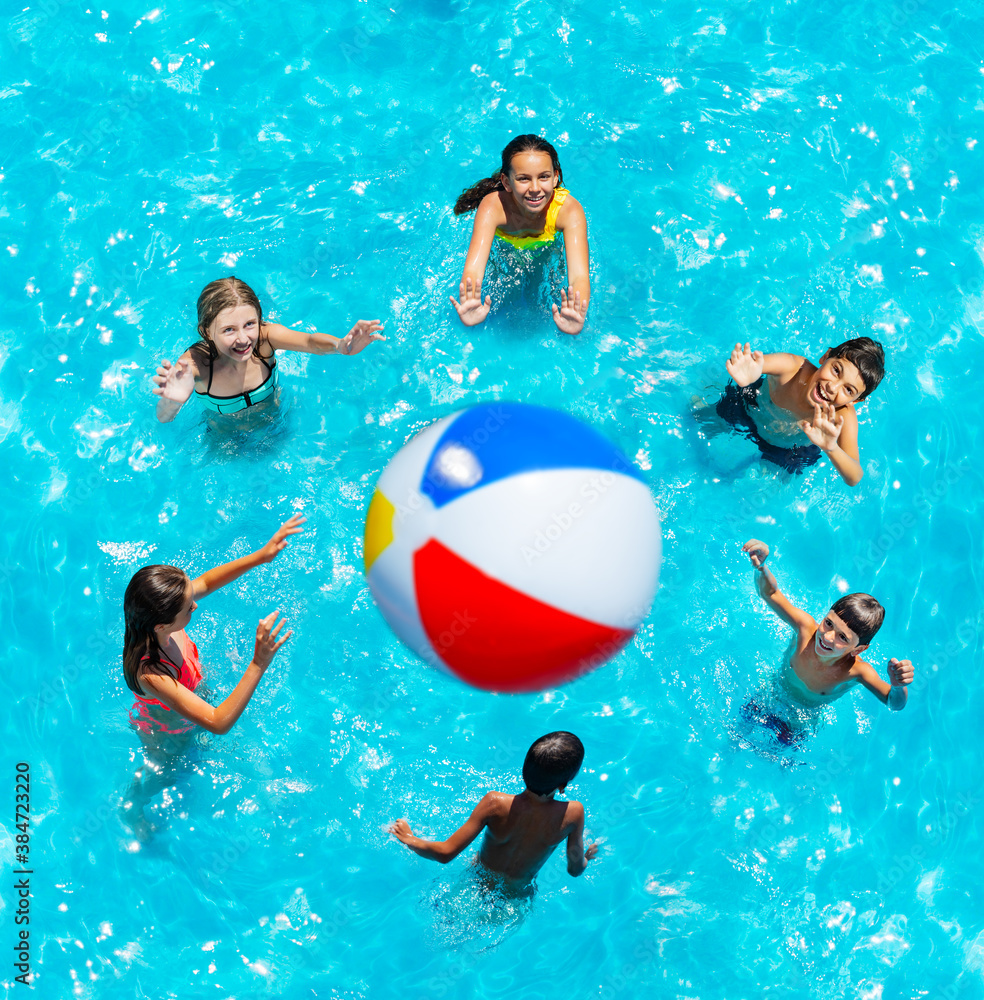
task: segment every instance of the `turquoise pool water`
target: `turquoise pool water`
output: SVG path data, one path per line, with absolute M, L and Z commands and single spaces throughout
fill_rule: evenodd
M 29 761 L 32 775 L 32 961 L 39 997 L 391 997 L 968 998 L 984 996 L 984 909 L 981 904 L 982 432 L 982 32 L 980 8 L 942 16 L 928 3 L 633 5 L 610 11 L 588 5 L 455 3 L 264 6 L 180 1 L 154 9 L 37 4 L 6 16 L 0 107 L 6 147 L 0 168 L 0 435 L 4 473 L 2 701 L 12 804 L 14 761 Z M 464 688 L 409 657 L 375 612 L 361 573 L 361 520 L 386 459 L 425 423 L 471 402 L 503 398 L 554 405 L 588 421 L 619 445 L 649 479 L 665 528 L 662 586 L 649 621 L 617 660 L 570 686 L 535 697 L 498 697 Z M 285 556 L 204 602 L 192 627 L 214 690 L 228 692 L 251 649 L 253 620 L 279 604 L 297 630 L 231 735 L 201 738 L 152 812 L 160 834 L 138 847 L 116 816 L 138 757 L 120 665 L 122 591 L 135 568 L 154 560 L 199 570 L 260 543 L 297 508 L 310 522 Z M 544 307 L 546 273 L 495 278 L 496 313 L 477 331 L 460 327 L 449 307 L 472 223 L 450 214 L 456 193 L 495 167 L 502 144 L 529 130 L 558 143 L 567 185 L 587 209 L 594 292 L 587 331 L 575 340 L 557 335 Z M 890 375 L 861 411 L 862 485 L 850 491 L 823 465 L 793 478 L 762 468 L 740 438 L 702 440 L 690 415 L 693 398 L 716 399 L 735 340 L 817 356 L 853 332 L 881 339 Z M 190 407 L 169 427 L 155 423 L 148 377 L 192 340 L 194 300 L 206 281 L 233 271 L 254 285 L 272 319 L 340 334 L 358 317 L 381 317 L 389 340 L 354 359 L 286 358 L 279 419 L 246 435 L 213 433 Z M 515 911 L 475 890 L 464 858 L 443 869 L 413 857 L 384 831 L 393 817 L 443 837 L 488 788 L 517 789 L 525 747 L 556 727 L 577 731 L 588 754 L 571 794 L 582 800 L 601 855 L 576 882 L 552 859 L 528 908 Z M 889 611 L 870 658 L 911 657 L 918 670 L 906 711 L 894 716 L 863 691 L 844 697 L 795 751 L 741 720 L 741 707 L 777 667 L 786 636 L 755 595 L 740 545 L 753 534 L 775 545 L 775 572 L 794 599 L 818 613 L 843 590 L 873 590 Z M 13 807 L 3 821 L 5 941 L 15 941 Z M 9 950 L 1 978 L 18 990 Z

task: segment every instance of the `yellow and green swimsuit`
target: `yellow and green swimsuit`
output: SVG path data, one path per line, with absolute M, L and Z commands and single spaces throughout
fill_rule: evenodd
M 506 232 L 500 227 L 496 227 L 495 236 L 521 249 L 539 249 L 552 243 L 556 236 L 556 223 L 557 217 L 569 193 L 568 189 L 556 188 L 553 193 L 552 198 L 546 213 L 545 225 L 542 233 L 534 236 L 518 236 Z

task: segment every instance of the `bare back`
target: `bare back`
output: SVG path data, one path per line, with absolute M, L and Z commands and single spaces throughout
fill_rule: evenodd
M 558 845 L 583 823 L 583 807 L 576 801 L 540 801 L 525 793 L 514 795 L 495 793 L 495 801 L 490 808 L 479 859 L 486 867 L 511 879 L 527 881 L 533 878 Z

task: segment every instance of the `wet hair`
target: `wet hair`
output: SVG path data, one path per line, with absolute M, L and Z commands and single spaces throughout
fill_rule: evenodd
M 543 152 L 550 156 L 553 169 L 559 176 L 558 184 L 562 186 L 563 177 L 558 155 L 553 145 L 539 136 L 532 134 L 524 134 L 516 137 L 510 141 L 502 151 L 500 168 L 489 177 L 484 178 L 461 193 L 454 206 L 454 214 L 459 215 L 474 211 L 485 196 L 494 191 L 504 190 L 501 178 L 502 174 L 510 174 L 512 159 L 517 154 L 527 152 Z
M 163 674 L 177 678 L 178 674 L 174 666 L 161 660 L 161 652 L 154 626 L 173 622 L 181 612 L 187 599 L 189 579 L 184 570 L 168 565 L 151 565 L 138 570 L 130 580 L 124 595 L 125 634 L 123 656 L 124 676 L 128 687 L 137 694 L 145 696 L 137 681 L 137 673 L 141 666 L 152 673 Z
M 198 334 L 201 339 L 190 348 L 196 363 L 201 367 L 209 367 L 218 356 L 218 352 L 208 333 L 217 316 L 227 309 L 245 305 L 253 307 L 257 314 L 259 325 L 259 336 L 252 352 L 255 357 L 263 357 L 259 350 L 260 346 L 263 341 L 263 319 L 262 308 L 256 294 L 248 284 L 234 276 L 215 280 L 206 285 L 200 294 L 197 302 Z
M 544 795 L 563 787 L 576 775 L 580 768 L 584 757 L 584 748 L 578 736 L 566 731 L 556 731 L 543 736 L 534 742 L 527 752 L 522 773 L 527 789 L 535 794 Z
M 854 402 L 860 402 L 873 392 L 884 376 L 884 351 L 880 343 L 868 337 L 859 337 L 847 341 L 828 349 L 827 358 L 842 358 L 856 367 L 864 383 L 864 390 Z
M 882 605 L 871 595 L 863 593 L 853 593 L 842 597 L 832 605 L 831 611 L 839 616 L 844 623 L 858 636 L 858 645 L 868 645 L 882 625 L 885 611 Z

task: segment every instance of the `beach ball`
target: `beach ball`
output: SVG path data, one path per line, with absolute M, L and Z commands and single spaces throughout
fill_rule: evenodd
M 610 658 L 628 642 L 648 612 L 657 590 L 660 555 L 660 524 L 650 492 L 637 469 L 601 434 L 566 414 L 538 406 L 498 402 L 475 406 L 439 420 L 423 429 L 393 457 L 380 477 L 366 517 L 364 557 L 368 584 L 381 613 L 401 640 L 422 659 L 477 687 L 497 692 L 526 692 L 552 687 L 577 677 Z

